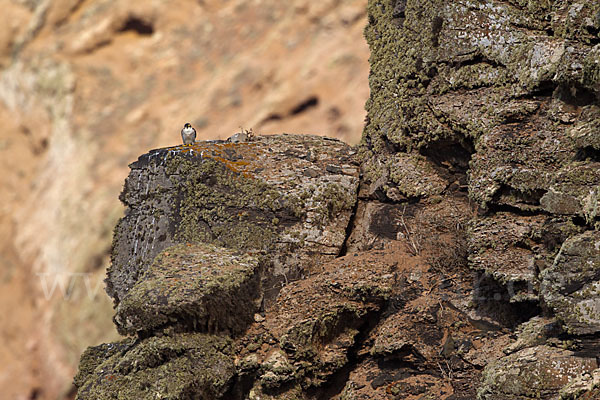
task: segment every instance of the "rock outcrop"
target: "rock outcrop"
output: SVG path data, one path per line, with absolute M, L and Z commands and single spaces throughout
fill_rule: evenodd
M 117 307 L 116 323 L 124 333 L 137 334 L 136 339 L 90 349 L 83 357 L 77 381 L 80 399 L 93 392 L 100 399 L 117 393 L 111 379 L 135 388 L 137 396 L 155 393 L 167 398 L 282 399 L 558 399 L 593 398 L 598 395 L 599 259 L 598 214 L 600 131 L 600 4 L 596 2 L 438 1 L 370 0 L 366 36 L 372 51 L 368 117 L 359 151 L 362 173 L 360 183 L 350 148 L 337 141 L 297 136 L 258 137 L 256 142 L 210 143 L 151 152 L 133 164 L 123 195 L 129 211 L 116 230 L 108 289 Z M 163 383 L 161 372 L 187 354 L 206 354 L 194 367 L 213 359 L 216 366 L 193 377 L 187 365 L 171 389 Z M 137 365 L 148 366 L 148 375 L 138 374 Z M 271 282 L 281 283 L 271 294 Z M 238 319 L 226 317 L 231 308 Z
M 107 291 L 117 304 L 128 294 L 159 252 L 177 243 L 209 243 L 235 250 L 267 253 L 272 272 L 266 285 L 277 286 L 276 282 L 295 279 L 312 266 L 339 255 L 345 240 L 346 229 L 355 204 L 358 185 L 358 166 L 353 156 L 356 152 L 339 140 L 306 135 L 259 136 L 253 141 L 234 143 L 222 141 L 197 143 L 193 145 L 152 151 L 131 165 L 132 170 L 126 182 L 121 198 L 127 207 L 126 214 L 115 230 L 111 267 L 108 272 Z
M 156 257 L 153 263 L 126 294 L 117 306 L 115 319 L 118 329 L 124 334 L 147 334 L 166 329 L 187 331 L 224 332 L 239 333 L 244 331 L 258 309 L 261 301 L 260 278 L 263 264 L 255 257 L 248 255 L 240 257 L 222 248 L 206 245 L 193 245 L 189 244 L 170 247 Z

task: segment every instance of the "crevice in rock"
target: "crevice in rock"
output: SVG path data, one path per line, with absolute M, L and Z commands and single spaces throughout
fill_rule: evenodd
M 586 26 L 585 29 L 589 35 L 593 36 L 589 38 L 588 37 L 589 42 L 592 46 L 596 45 L 600 43 L 600 28 L 592 26 Z M 600 16 L 597 16 L 597 18 L 600 18 Z
M 558 98 L 566 104 L 578 107 L 584 107 L 594 103 L 598 100 L 595 92 L 580 85 L 576 84 L 570 85 L 561 85 L 557 87 L 556 93 Z
M 359 332 L 355 339 L 354 344 L 348 349 L 347 356 L 348 362 L 341 368 L 330 376 L 326 383 L 316 388 L 311 388 L 307 391 L 308 397 L 317 400 L 326 400 L 334 397 L 342 392 L 351 373 L 368 355 L 359 355 L 358 352 L 364 345 L 365 340 L 367 339 L 372 331 L 380 321 L 386 306 L 384 304 L 379 310 L 370 312 L 366 317 L 364 323 L 357 328 Z
M 492 203 L 487 205 L 487 206 L 484 210 L 483 215 L 492 215 L 498 213 L 504 212 L 508 212 L 514 214 L 518 216 L 527 216 L 546 215 L 550 215 L 549 213 L 541 209 L 524 209 L 511 205 L 507 204 L 503 204 Z
M 222 399 L 237 400 L 241 400 L 248 399 L 249 393 L 253 386 L 258 376 L 257 371 L 252 373 L 238 374 L 234 377 L 230 387 L 228 391 L 223 395 Z
M 397 352 L 390 358 L 384 358 L 377 360 L 377 365 L 379 369 L 379 373 L 370 380 L 370 387 L 375 390 L 381 387 L 386 386 L 410 377 L 415 377 L 421 375 L 434 375 L 439 377 L 439 371 L 432 368 L 428 368 L 425 364 L 426 359 L 421 355 L 411 346 L 407 345 Z
M 559 339 L 572 341 L 574 349 L 574 355 L 578 357 L 586 357 L 595 356 L 597 361 L 600 365 L 600 332 L 592 334 L 580 335 L 571 335 L 567 332 L 562 332 L 558 335 L 556 335 Z
M 584 230 L 591 230 L 594 228 L 590 226 L 590 222 L 587 221 L 584 217 L 578 216 L 574 216 L 571 218 L 573 225 L 581 227 L 586 229 Z
M 345 236 L 344 240 L 337 257 L 342 257 L 346 255 L 347 251 L 348 241 L 352 234 L 355 227 L 355 222 L 360 201 L 358 197 L 358 193 L 361 185 L 357 185 L 356 194 L 356 200 L 352 210 L 351 215 L 346 228 L 345 232 Z
M 579 148 L 575 156 L 575 161 L 587 161 L 600 162 L 600 150 L 590 146 Z
M 472 140 L 462 137 L 461 140 L 442 140 L 431 143 L 420 150 L 420 154 L 430 160 L 433 164 L 438 173 L 442 176 L 451 184 L 458 182 L 458 187 L 454 190 L 467 189 L 467 174 L 471 157 L 475 152 Z
M 439 47 L 439 37 L 443 27 L 444 21 L 444 20 L 441 16 L 437 16 L 433 18 L 431 25 L 432 45 L 434 48 Z
M 540 206 L 540 200 L 548 190 L 538 189 L 525 191 L 514 188 L 507 185 L 502 185 L 499 190 L 497 190 L 493 197 L 492 202 L 496 204 L 504 204 L 500 201 L 504 198 L 514 199 L 514 203 L 521 204 L 529 206 Z M 520 209 L 518 207 L 514 206 L 508 206 L 513 208 Z
M 420 152 L 423 156 L 427 157 L 437 165 L 447 168 L 453 167 L 456 170 L 465 174 L 469 167 L 469 163 L 472 156 L 475 152 L 474 146 L 472 140 L 463 137 L 461 141 L 453 140 L 442 140 L 430 143 L 426 147 L 421 149 Z
M 496 323 L 505 328 L 513 329 L 520 324 L 541 313 L 542 309 L 537 301 L 510 302 L 510 300 L 515 294 L 529 289 L 527 282 L 511 282 L 510 288 L 498 282 L 493 276 L 481 271 L 474 282 L 473 301 L 476 305 L 476 311 L 478 315 L 496 322 Z M 482 330 L 496 330 L 499 329 L 489 322 L 485 320 L 478 321 L 470 320 L 471 324 Z
M 123 32 L 132 31 L 142 36 L 148 36 L 153 34 L 155 30 L 153 24 L 150 22 L 136 16 L 129 16 L 122 26 L 119 30 L 122 34 Z
M 541 97 L 544 98 L 551 97 L 558 86 L 556 82 L 552 81 L 543 81 L 538 84 L 538 86 L 528 93 L 524 95 L 516 98 L 539 98 Z
M 475 65 L 480 64 L 486 64 L 493 67 L 498 68 L 505 68 L 505 66 L 501 64 L 496 61 L 489 58 L 479 52 L 475 52 L 473 57 L 467 59 L 454 62 L 450 64 L 452 67 L 459 68 L 467 66 Z

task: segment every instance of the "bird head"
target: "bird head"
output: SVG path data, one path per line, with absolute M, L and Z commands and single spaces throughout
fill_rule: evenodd
M 193 126 L 189 123 L 185 123 L 184 128 L 190 128 Z

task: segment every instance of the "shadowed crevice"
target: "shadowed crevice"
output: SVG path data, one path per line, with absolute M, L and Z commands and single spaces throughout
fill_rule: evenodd
M 132 31 L 142 36 L 148 36 L 153 34 L 155 30 L 152 23 L 141 18 L 134 16 L 130 16 L 125 22 L 119 32 L 125 32 Z

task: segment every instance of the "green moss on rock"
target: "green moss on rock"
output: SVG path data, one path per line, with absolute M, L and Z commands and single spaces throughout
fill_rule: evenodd
M 122 300 L 118 306 L 115 321 L 122 334 L 146 333 L 168 329 L 210 332 L 226 332 L 236 334 L 244 330 L 249 323 L 261 300 L 260 280 L 263 263 L 255 256 L 235 254 L 233 251 L 206 244 L 200 245 L 179 245 L 168 248 L 158 255 L 152 265 Z
M 280 192 L 263 181 L 249 178 L 230 169 L 226 163 L 211 159 L 207 159 L 199 163 L 190 159 L 174 157 L 168 160 L 166 169 L 174 184 L 180 185 L 183 189 L 178 209 L 178 214 L 174 216 L 176 228 L 176 240 L 183 242 L 210 243 L 234 249 L 265 248 L 272 243 L 278 229 L 277 225 L 273 223 L 277 210 L 281 209 Z M 184 181 L 179 183 L 182 176 Z
M 197 142 L 192 146 L 182 146 L 153 150 L 141 156 L 132 166 L 120 199 L 128 206 L 125 217 L 117 225 L 112 254 L 112 264 L 108 271 L 107 292 L 119 303 L 145 272 L 159 252 L 178 243 L 207 243 L 240 251 L 263 252 L 282 267 L 276 274 L 292 279 L 300 275 L 303 269 L 338 254 L 344 240 L 344 233 L 357 197 L 358 167 L 353 160 L 352 149 L 341 141 L 309 135 L 273 135 L 258 137 L 250 143 L 232 143 L 220 141 Z
M 222 398 L 228 389 L 234 374 L 234 368 L 229 339 L 201 334 L 181 334 L 172 336 L 153 337 L 142 340 L 129 339 L 125 341 L 89 349 L 82 357 L 80 371 L 75 380 L 78 390 L 76 399 L 121 400 L 158 398 L 163 399 L 192 399 L 212 400 Z
M 570 380 L 585 372 L 590 372 L 598 367 L 596 360 L 592 357 L 588 358 L 576 357 L 573 352 L 544 346 L 538 346 L 525 349 L 491 362 L 486 367 L 483 373 L 482 383 L 478 391 L 478 400 L 502 400 L 535 399 L 553 399 L 558 397 L 558 393 L 562 387 L 568 384 Z

